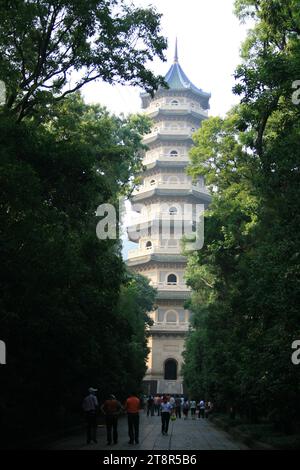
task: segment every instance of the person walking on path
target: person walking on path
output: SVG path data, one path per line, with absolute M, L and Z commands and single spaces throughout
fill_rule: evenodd
M 175 400 L 174 396 L 170 396 L 169 399 L 169 401 L 173 408 L 175 407 Z
M 160 415 L 160 411 L 161 399 L 157 394 L 154 398 L 154 409 L 157 414 L 158 417 Z
M 152 396 L 151 395 L 148 397 L 147 404 L 147 418 L 151 413 L 151 416 L 154 416 L 154 400 Z
M 99 404 L 97 398 L 95 394 L 98 390 L 94 388 L 90 387 L 88 390 L 88 395 L 84 398 L 82 406 L 85 413 L 86 418 L 87 432 L 87 443 L 88 445 L 92 439 L 94 443 L 97 443 L 96 435 L 97 425 L 97 412 Z
M 194 420 L 196 417 L 196 402 L 195 400 L 191 400 L 190 405 L 191 414 L 191 418 Z
M 181 418 L 181 398 L 179 397 L 178 396 L 175 400 L 175 410 L 176 418 L 182 419 Z
M 167 397 L 165 396 L 161 404 L 161 417 L 162 427 L 162 431 L 161 431 L 163 435 L 167 435 L 168 434 L 168 430 L 170 418 L 173 408 L 172 404 L 168 401 Z
M 139 399 L 133 392 L 127 399 L 125 403 L 125 409 L 127 412 L 128 422 L 129 444 L 139 443 L 139 413 L 141 404 Z
M 199 404 L 199 420 L 202 416 L 203 420 L 205 417 L 205 404 L 204 400 L 201 400 Z
M 205 418 L 209 418 L 209 416 L 212 412 L 213 408 L 213 405 L 211 401 L 209 401 L 206 403 L 205 410 Z
M 187 419 L 188 419 L 189 403 L 187 399 L 185 399 L 184 402 L 183 407 L 183 411 L 185 421 Z
M 112 445 L 112 436 L 113 438 L 113 443 L 116 444 L 118 443 L 118 429 L 117 431 L 118 423 L 118 417 L 121 412 L 122 408 L 120 403 L 112 393 L 101 407 L 101 410 L 105 416 L 106 427 L 107 433 L 107 445 Z

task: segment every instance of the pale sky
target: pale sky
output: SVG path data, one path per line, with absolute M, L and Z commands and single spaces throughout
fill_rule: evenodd
M 178 43 L 179 61 L 185 73 L 196 86 L 212 94 L 210 115 L 223 115 L 239 100 L 231 93 L 234 82 L 233 73 L 240 60 L 239 56 L 240 46 L 246 35 L 247 29 L 246 25 L 241 25 L 233 13 L 234 0 L 133 0 L 134 5 L 145 7 L 152 5 L 162 14 L 162 34 L 168 38 L 167 62 L 156 61 L 151 64 L 151 69 L 158 74 L 165 75 L 173 62 L 175 38 L 178 37 Z M 88 103 L 99 103 L 104 105 L 111 111 L 118 114 L 122 112 L 126 114 L 141 111 L 139 94 L 141 90 L 137 88 L 120 86 L 120 85 L 113 86 L 100 82 L 87 85 L 83 90 L 83 95 Z

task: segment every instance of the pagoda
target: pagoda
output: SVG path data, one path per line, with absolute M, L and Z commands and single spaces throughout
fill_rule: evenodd
M 182 356 L 185 338 L 189 328 L 190 312 L 185 306 L 190 294 L 190 288 L 185 284 L 184 276 L 187 259 L 182 253 L 181 239 L 184 225 L 196 223 L 196 207 L 200 204 L 207 208 L 211 198 L 202 177 L 195 181 L 186 174 L 186 168 L 189 163 L 189 151 L 193 144 L 192 135 L 201 125 L 202 121 L 208 117 L 209 101 L 211 95 L 196 87 L 187 77 L 179 64 L 176 39 L 174 62 L 165 77 L 168 88 L 160 87 L 152 98 L 148 93 L 141 93 L 142 106 L 146 114 L 152 119 L 153 125 L 150 133 L 144 137 L 144 144 L 148 146 L 143 159 L 144 171 L 140 174 L 141 184 L 133 194 L 131 200 L 132 206 L 137 215 L 137 220 L 128 230 L 129 239 L 139 244 L 137 249 L 129 251 L 127 263 L 130 269 L 149 278 L 152 285 L 157 288 L 156 309 L 149 313 L 154 325 L 150 327 L 148 345 L 150 351 L 144 383 L 144 389 L 146 394 L 184 394 L 181 369 L 183 360 Z M 184 210 L 185 206 L 192 209 L 188 213 Z

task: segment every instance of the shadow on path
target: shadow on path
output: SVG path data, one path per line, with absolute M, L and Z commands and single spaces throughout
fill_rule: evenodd
M 243 450 L 248 449 L 245 445 L 236 441 L 225 432 L 216 428 L 209 420 L 199 419 L 193 420 L 189 417 L 186 421 L 182 418 L 170 423 L 168 436 L 161 435 L 161 421 L 159 416 L 147 417 L 145 412 L 140 412 L 140 428 L 139 445 L 128 445 L 128 432 L 126 416 L 121 416 L 119 420 L 118 430 L 119 438 L 118 444 L 110 446 L 106 445 L 106 430 L 104 425 L 98 425 L 97 437 L 98 443 L 86 445 L 85 443 L 86 439 L 84 431 L 80 434 L 59 440 L 46 448 L 53 450 L 135 450 Z

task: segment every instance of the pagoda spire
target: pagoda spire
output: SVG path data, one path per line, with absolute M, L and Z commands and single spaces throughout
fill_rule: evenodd
M 174 59 L 174 63 L 178 63 L 178 43 L 177 38 L 176 36 L 175 47 L 175 52 Z

